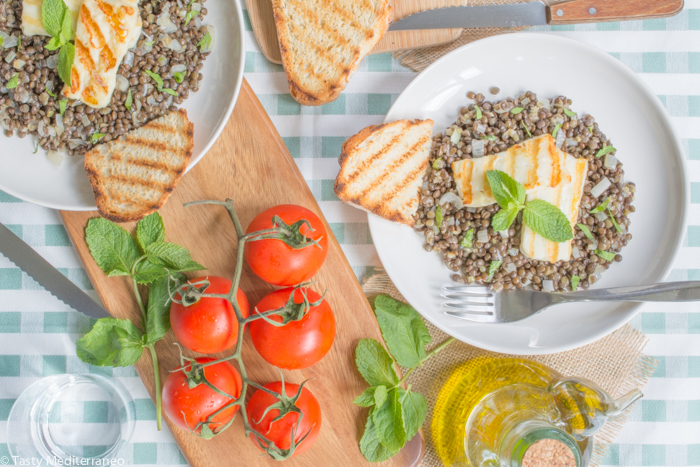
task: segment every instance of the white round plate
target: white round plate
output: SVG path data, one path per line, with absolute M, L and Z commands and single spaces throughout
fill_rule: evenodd
M 630 70 L 606 53 L 580 42 L 552 35 L 529 33 L 496 35 L 467 45 L 441 58 L 416 77 L 398 98 L 386 117 L 387 122 L 403 119 L 434 119 L 434 134 L 442 131 L 455 121 L 460 107 L 468 104 L 467 91 L 482 92 L 489 100 L 518 95 L 530 89 L 543 99 L 564 95 L 573 100 L 572 109 L 580 115 L 592 114 L 617 149 L 617 156 L 624 165 L 627 180 L 636 182 L 635 213 L 630 216 L 632 240 L 622 252 L 623 261 L 612 265 L 595 288 L 655 283 L 666 278 L 682 243 L 688 208 L 688 190 L 682 146 L 665 110 L 651 89 Z M 507 324 L 476 324 L 443 315 L 439 287 L 450 282 L 451 274 L 437 252 L 425 252 L 423 236 L 404 226 L 370 215 L 369 224 L 373 240 L 386 271 L 403 296 L 427 319 L 445 332 L 469 344 L 495 352 L 530 355 L 564 351 L 590 343 L 610 333 L 631 319 L 640 310 L 641 304 L 587 303 L 558 305 L 524 321 Z M 501 89 L 497 97 L 488 91 L 495 86 Z
M 206 60 L 202 72 L 203 76 L 199 91 L 191 94 L 181 107 L 187 110 L 189 119 L 194 123 L 194 143 L 193 156 L 187 170 L 195 166 L 213 145 L 228 121 L 235 104 L 242 83 L 244 64 L 244 24 L 240 0 L 210 0 L 205 4 L 208 12 L 202 23 L 214 25 L 216 37 L 213 50 Z M 20 199 L 51 208 L 72 211 L 96 210 L 93 193 L 83 167 L 83 157 L 65 157 L 61 166 L 57 167 L 50 162 L 42 149 L 34 155 L 33 138 L 29 137 L 21 139 L 16 136 L 8 138 L 0 133 L 0 189 Z

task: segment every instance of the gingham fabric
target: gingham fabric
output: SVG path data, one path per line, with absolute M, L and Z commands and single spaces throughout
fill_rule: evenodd
M 366 57 L 339 100 L 317 108 L 299 106 L 287 93 L 286 79 L 281 67 L 268 62 L 259 51 L 250 24 L 246 20 L 246 48 L 245 75 L 288 146 L 358 276 L 380 264 L 371 240 L 364 212 L 339 203 L 332 190 L 340 147 L 345 139 L 367 125 L 380 123 L 395 98 L 416 75 L 385 54 Z M 126 465 L 181 465 L 186 463 L 167 429 L 160 433 L 155 430 L 155 409 L 134 370 L 89 367 L 75 356 L 74 341 L 90 328 L 90 320 L 66 307 L 6 259 L 0 255 L 0 463 L 8 456 L 5 421 L 15 399 L 25 388 L 42 377 L 59 373 L 99 372 L 117 377 L 131 392 L 136 402 L 138 422 L 132 440 L 119 455 Z M 691 184 L 690 226 L 670 280 L 700 280 L 700 0 L 686 0 L 686 9 L 675 18 L 632 22 L 532 28 L 536 30 L 577 39 L 601 48 L 623 62 L 649 83 L 666 107 L 683 140 Z M 645 351 L 660 363 L 634 412 L 607 456 L 605 466 L 675 466 L 700 465 L 700 314 L 696 304 L 647 305 L 632 323 L 651 338 Z M 57 212 L 22 202 L 0 191 L 0 221 L 10 227 L 57 268 L 91 294 L 95 294 L 70 244 Z M 69 416 L 91 423 L 101 421 L 99 408 L 87 406 Z

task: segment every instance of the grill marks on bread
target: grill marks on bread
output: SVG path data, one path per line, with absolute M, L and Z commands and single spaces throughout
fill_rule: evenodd
M 401 120 L 388 124 L 371 126 L 364 129 L 345 142 L 339 160 L 341 168 L 335 183 L 335 192 L 341 200 L 389 220 L 412 226 L 414 222 L 413 216 L 418 209 L 419 193 L 427 167 L 431 144 L 432 120 L 415 121 Z
M 301 103 L 307 105 L 320 105 L 336 99 L 363 58 L 381 38 L 387 29 L 391 19 L 391 8 L 388 0 L 273 0 L 273 8 L 283 62 L 292 96 Z
M 99 145 L 85 155 L 85 167 L 95 195 L 98 209 L 104 217 L 117 222 L 133 221 L 144 217 L 162 206 L 174 189 L 185 170 L 191 157 L 193 148 L 193 125 L 187 118 L 186 111 L 182 109 L 177 112 L 170 112 L 117 140 Z

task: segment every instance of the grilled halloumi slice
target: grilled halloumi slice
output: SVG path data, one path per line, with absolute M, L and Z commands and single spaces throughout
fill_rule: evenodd
M 572 175 L 571 183 L 561 185 L 555 188 L 541 188 L 528 194 L 527 201 L 538 199 L 546 201 L 558 207 L 569 220 L 572 227 L 576 224 L 584 186 L 587 176 L 588 167 L 586 158 L 576 158 L 566 153 L 566 167 Z M 535 233 L 524 224 L 522 230 L 520 247 L 523 254 L 532 259 L 554 263 L 558 261 L 567 261 L 571 260 L 572 241 L 558 243 L 550 241 Z
M 129 49 L 135 46 L 141 33 L 142 24 L 137 0 L 84 0 L 81 7 L 75 35 L 75 56 L 71 72 L 71 84 L 65 86 L 63 92 L 66 97 L 80 100 L 90 107 L 103 108 L 109 104 L 116 84 L 116 75 L 122 60 Z
M 570 182 L 571 176 L 566 166 L 566 154 L 557 148 L 554 140 L 551 135 L 545 134 L 513 146 L 504 152 L 474 159 L 465 159 L 452 163 L 452 170 L 458 193 L 467 207 L 482 207 L 497 203 L 492 195 L 486 173 L 490 170 L 501 170 L 523 185 L 528 193 L 534 190 L 544 187 L 554 188 Z
M 23 34 L 27 36 L 42 35 L 49 36 L 42 23 L 42 14 L 43 0 L 23 0 L 22 5 L 21 28 Z M 75 31 L 78 19 L 79 10 L 84 0 L 63 0 L 71 15 L 73 31 Z

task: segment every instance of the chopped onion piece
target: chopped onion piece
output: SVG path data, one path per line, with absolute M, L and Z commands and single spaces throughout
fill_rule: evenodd
M 116 89 L 120 91 L 121 92 L 125 92 L 128 90 L 129 86 L 129 82 L 125 77 L 120 74 L 119 73 L 116 77 Z
M 38 125 L 37 129 L 37 133 L 40 137 L 44 137 L 48 136 L 48 133 L 46 129 L 46 125 L 45 125 L 43 120 L 41 120 Z
M 12 66 L 17 70 L 21 70 L 26 64 L 26 61 L 19 59 L 16 60 L 15 59 Z
M 62 115 L 60 113 L 60 112 L 55 114 L 56 128 L 56 135 L 60 137 L 64 133 L 65 129 L 65 128 Z
M 603 177 L 591 190 L 590 194 L 593 198 L 597 198 L 605 192 L 612 184 L 607 177 Z
M 517 268 L 513 262 L 509 262 L 511 263 L 506 264 L 503 268 L 504 271 L 510 274 L 517 271 Z
M 609 153 L 605 155 L 604 166 L 606 168 L 614 168 L 617 166 L 618 162 L 617 158 L 613 155 L 613 154 Z
M 202 9 L 202 5 L 199 3 L 195 2 L 190 5 L 190 10 L 193 11 L 200 12 Z
M 211 40 L 208 46 L 203 48 L 201 52 L 206 53 L 211 52 L 214 47 L 216 40 L 216 33 L 215 28 L 211 25 L 207 25 L 206 28 L 209 33 Z
M 589 243 L 587 246 L 587 250 L 592 251 L 596 250 L 598 247 L 598 246 L 597 242 L 592 242 L 594 243 Z
M 59 54 L 55 54 L 53 55 L 52 55 L 46 59 L 46 66 L 50 69 L 57 69 L 58 65 L 58 58 Z
M 528 98 L 526 97 L 520 101 L 520 103 L 522 107 L 525 107 L 532 101 Z
M 556 139 L 555 143 L 558 148 L 561 148 L 564 141 L 565 141 L 566 137 L 566 133 L 565 131 L 560 129 L 557 133 Z
M 179 41 L 175 39 L 172 39 L 167 47 L 177 53 L 182 53 L 186 50 L 185 49 Z
M 17 55 L 15 51 L 13 50 L 9 52 L 5 59 L 5 62 L 9 64 L 10 63 L 15 59 Z
M 599 275 L 603 273 L 606 269 L 599 264 L 595 267 L 594 274 Z
M 187 70 L 187 66 L 183 64 L 177 64 L 173 66 L 172 66 L 170 71 L 172 72 L 170 73 L 179 73 L 186 72 Z
M 157 23 L 160 27 L 163 32 L 167 34 L 173 33 L 177 32 L 177 28 L 170 18 L 170 7 L 167 2 L 162 8 L 162 12 L 157 19 Z
M 81 122 L 84 127 L 88 127 L 92 124 L 91 123 L 87 115 L 86 114 L 82 116 L 81 121 Z
M 135 55 L 133 51 L 129 50 L 128 50 L 124 57 L 123 62 L 123 64 L 127 65 L 131 67 L 133 64 L 135 59 Z
M 457 127 L 452 133 L 452 134 L 450 139 L 452 144 L 454 145 L 458 144 L 461 138 L 462 133 L 462 129 L 461 127 Z
M 484 156 L 485 145 L 483 140 L 472 140 L 472 156 L 475 157 L 480 157 Z
M 543 282 L 542 280 L 543 291 L 546 292 L 553 292 L 554 290 L 554 282 L 551 280 L 544 280 Z
M 18 43 L 18 36 L 10 35 L 1 30 L 0 31 L 0 36 L 4 40 L 3 43 L 2 47 L 7 49 L 16 47 Z
M 608 220 L 608 216 L 606 211 L 602 211 L 602 212 L 595 213 L 594 216 L 600 222 L 604 222 L 607 218 Z
M 56 151 L 50 151 L 46 154 L 50 162 L 57 167 L 59 167 L 62 165 L 64 158 L 63 154 Z
M 548 99 L 540 99 L 539 101 L 538 99 L 537 105 L 538 107 L 543 108 L 550 109 L 551 107 L 551 101 Z
M 506 229 L 498 232 L 503 239 L 504 237 L 504 239 L 509 237 L 509 229 Z
M 482 123 L 478 124 L 475 131 L 478 133 L 483 134 L 484 134 L 487 128 L 485 124 L 480 124 Z
M 441 206 L 446 203 L 450 203 L 455 209 L 463 209 L 463 202 L 461 198 L 455 193 L 450 191 L 443 194 L 438 203 Z
M 573 246 L 572 251 L 572 256 L 574 259 L 578 259 L 581 257 L 581 253 L 577 246 Z
M 519 251 L 518 248 L 512 248 L 507 251 L 508 255 L 513 257 L 518 255 Z
M 560 125 L 564 123 L 564 119 L 561 115 L 557 114 L 553 117 L 552 121 L 554 124 L 555 125 Z
M 566 142 L 566 147 L 568 147 L 577 146 L 579 142 L 576 139 L 572 138 L 568 138 L 564 141 Z
M 488 231 L 486 229 L 482 229 L 477 232 L 477 242 L 480 243 L 487 243 L 489 239 L 488 235 Z

